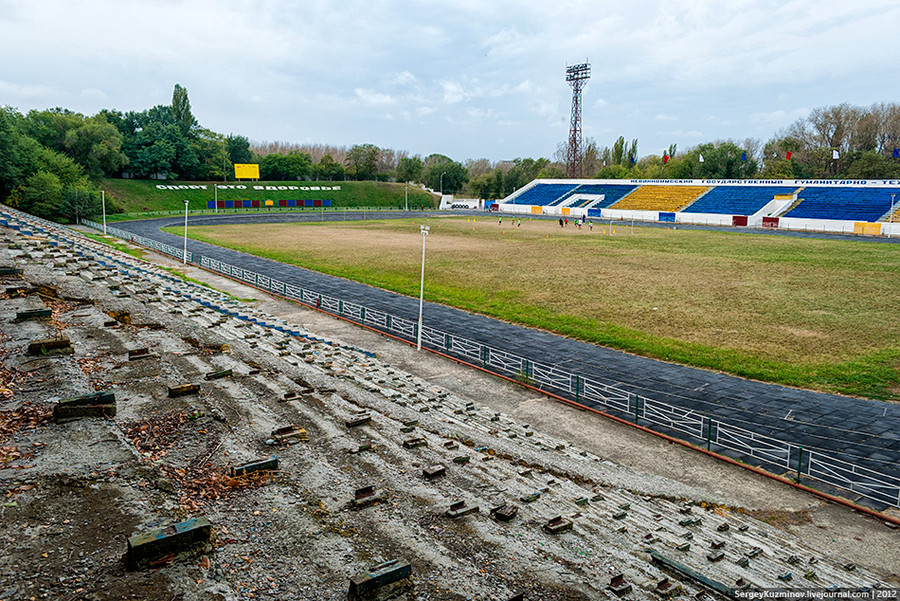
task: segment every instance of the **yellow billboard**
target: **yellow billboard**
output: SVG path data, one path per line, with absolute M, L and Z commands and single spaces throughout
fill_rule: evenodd
M 234 164 L 235 176 L 236 179 L 259 179 L 259 164 Z

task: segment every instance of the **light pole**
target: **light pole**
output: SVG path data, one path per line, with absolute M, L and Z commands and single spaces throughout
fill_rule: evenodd
M 105 210 L 105 191 L 101 190 L 102 213 L 103 215 L 103 234 L 106 235 L 107 233 L 106 219 Z
M 420 231 L 422 235 L 422 260 L 420 286 L 420 296 L 419 313 L 417 335 L 417 351 L 421 350 L 423 311 L 424 275 L 425 263 L 425 243 L 430 227 L 422 225 L 420 227 Z
M 443 186 L 442 181 L 443 177 L 446 173 L 447 172 L 443 172 L 441 175 L 440 180 L 440 190 L 442 197 L 443 195 Z
M 183 265 L 186 265 L 187 251 L 187 242 L 188 220 L 188 206 L 189 202 L 186 198 L 184 201 L 185 209 L 184 237 Z

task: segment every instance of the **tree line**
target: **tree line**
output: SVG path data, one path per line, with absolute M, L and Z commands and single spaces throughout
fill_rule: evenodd
M 519 158 L 497 162 L 482 158 L 459 162 L 437 152 L 424 157 L 367 143 L 344 147 L 321 144 L 251 143 L 246 136 L 218 133 L 201 126 L 193 114 L 186 89 L 176 83 L 170 103 L 139 111 L 102 110 L 90 117 L 64 109 L 32 110 L 23 115 L 11 107 L 0 108 L 0 200 L 34 214 L 64 221 L 99 212 L 99 180 L 104 177 L 198 181 L 226 181 L 233 178 L 234 163 L 258 163 L 263 181 L 366 180 L 422 183 L 433 190 L 488 199 L 503 198 L 536 178 L 564 178 L 566 147 L 561 142 L 552 158 Z M 607 179 L 802 179 L 817 178 L 866 179 L 900 178 L 900 104 L 883 103 L 864 108 L 845 104 L 819 108 L 780 131 L 764 144 L 757 139 L 717 140 L 681 150 L 673 143 L 661 154 L 639 155 L 638 140 L 620 136 L 609 146 L 600 146 L 594 139 L 585 140 L 583 156 L 584 177 Z

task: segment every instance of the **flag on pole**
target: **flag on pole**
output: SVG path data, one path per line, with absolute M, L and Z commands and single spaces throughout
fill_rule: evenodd
M 742 161 L 746 161 L 747 160 L 747 156 L 746 152 L 742 152 L 741 159 Z
M 832 153 L 832 159 L 835 160 L 839 159 L 840 158 L 840 154 L 838 150 L 833 150 Z
M 786 153 L 786 158 L 787 160 L 791 160 L 792 154 L 792 152 L 788 151 Z
M 900 158 L 900 149 L 896 148 L 894 148 L 893 151 L 893 158 Z
M 702 154 L 699 154 L 699 162 L 702 163 L 704 162 L 704 158 Z
M 632 156 L 630 158 L 630 162 L 633 166 L 635 163 L 635 158 L 636 157 Z
M 669 158 L 670 157 L 666 154 L 664 154 L 663 161 L 665 165 L 668 162 Z

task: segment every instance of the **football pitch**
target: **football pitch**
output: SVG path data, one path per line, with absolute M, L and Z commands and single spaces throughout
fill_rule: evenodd
M 421 224 L 431 227 L 426 243 L 425 299 L 649 357 L 797 387 L 900 401 L 900 245 L 685 229 L 645 228 L 595 222 L 593 228 L 560 227 L 556 221 L 515 219 L 507 215 L 500 224 L 497 216 L 255 225 L 198 226 L 188 230 L 191 238 L 418 297 L 422 253 Z

